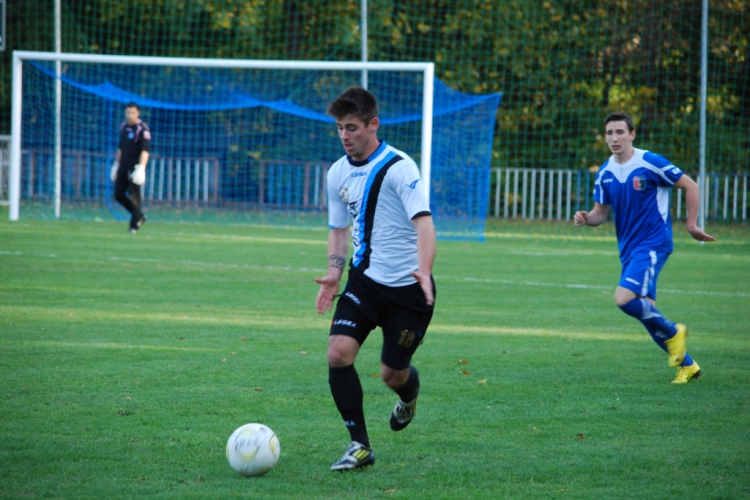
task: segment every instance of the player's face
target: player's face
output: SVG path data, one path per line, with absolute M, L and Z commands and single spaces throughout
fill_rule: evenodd
M 129 107 L 125 109 L 125 114 L 126 120 L 129 124 L 133 125 L 137 123 L 139 119 L 140 113 L 138 109 L 134 107 Z
M 371 120 L 369 124 L 366 124 L 359 119 L 352 115 L 349 115 L 336 121 L 337 128 L 340 139 L 347 155 L 355 160 L 365 160 L 377 149 L 378 145 L 376 134 L 379 124 L 379 119 L 376 117 Z
M 632 143 L 635 137 L 635 131 L 629 131 L 627 123 L 624 121 L 611 121 L 605 125 L 605 139 L 610 150 L 614 155 L 619 156 L 629 157 L 633 149 Z

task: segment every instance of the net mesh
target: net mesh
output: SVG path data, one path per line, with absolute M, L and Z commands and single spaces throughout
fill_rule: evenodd
M 360 82 L 361 71 L 210 68 L 65 62 L 62 74 L 62 198 L 66 204 L 106 207 L 122 220 L 126 215 L 112 200 L 109 167 L 117 149 L 124 104 L 134 100 L 143 108 L 141 117 L 152 129 L 151 154 L 143 196 L 149 213 L 164 217 L 218 217 L 267 223 L 278 220 L 294 223 L 319 218 L 326 210 L 325 176 L 329 166 L 344 153 L 331 118 L 325 114 L 325 107 L 348 86 Z M 461 94 L 435 80 L 431 204 L 438 229 L 443 236 L 482 238 L 489 197 L 487 190 L 494 120 L 500 95 L 476 96 Z M 25 65 L 23 81 L 22 187 L 23 199 L 35 205 L 39 214 L 52 211 L 51 197 L 54 193 L 54 62 L 32 61 Z M 368 71 L 369 89 L 377 96 L 381 123 L 378 137 L 406 152 L 420 165 L 423 73 L 411 71 Z
M 435 61 L 437 77 L 450 87 L 466 94 L 504 93 L 493 138 L 492 167 L 592 169 L 609 154 L 600 136 L 603 117 L 610 111 L 623 109 L 633 115 L 638 129 L 637 146 L 662 153 L 687 172 L 696 173 L 699 159 L 701 2 L 693 0 L 595 0 L 502 1 L 478 0 L 368 0 L 368 56 L 370 61 Z M 224 58 L 357 61 L 361 58 L 360 2 L 349 0 L 244 0 L 152 1 L 62 0 L 62 50 L 66 52 Z M 706 165 L 709 172 L 733 174 L 750 172 L 750 4 L 743 0 L 710 1 L 708 32 L 708 72 Z M 52 10 L 48 0 L 8 2 L 8 44 L 0 70 L 0 131 L 9 132 L 10 56 L 13 49 L 54 51 Z

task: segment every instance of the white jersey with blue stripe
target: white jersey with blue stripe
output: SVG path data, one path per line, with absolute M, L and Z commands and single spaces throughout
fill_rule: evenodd
M 671 253 L 673 249 L 671 217 L 669 211 L 669 190 L 684 173 L 664 157 L 648 151 L 635 148 L 633 157 L 624 164 L 617 163 L 613 155 L 600 167 L 595 181 L 594 200 L 599 204 L 612 205 L 621 260 L 625 264 L 633 252 L 639 250 L 650 250 Z
M 376 151 L 367 160 L 357 161 L 345 156 L 333 164 L 327 175 L 327 183 L 329 227 L 333 229 L 345 228 L 352 222 L 352 242 L 354 251 L 351 264 L 374 281 L 389 286 L 404 286 L 417 282 L 410 274 L 418 269 L 417 233 L 411 219 L 418 215 L 430 215 L 429 207 L 416 163 L 407 155 L 382 141 Z

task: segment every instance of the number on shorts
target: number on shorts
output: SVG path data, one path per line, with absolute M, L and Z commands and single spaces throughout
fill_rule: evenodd
M 400 338 L 398 342 L 398 345 L 408 348 L 412 346 L 414 342 L 417 334 L 413 331 L 407 330 L 400 330 Z

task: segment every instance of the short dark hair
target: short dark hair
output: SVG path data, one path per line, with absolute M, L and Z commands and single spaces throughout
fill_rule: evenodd
M 354 116 L 366 124 L 370 123 L 372 119 L 378 116 L 377 102 L 375 96 L 364 88 L 357 86 L 352 86 L 346 90 L 337 98 L 328 105 L 327 109 L 327 113 L 335 119 L 340 119 L 350 115 Z
M 612 112 L 605 117 L 604 123 L 605 127 L 609 123 L 615 121 L 624 121 L 628 127 L 629 132 L 633 132 L 635 129 L 632 119 L 627 113 L 623 112 Z
M 130 108 L 134 108 L 140 111 L 140 109 L 138 105 L 134 102 L 129 102 L 125 105 L 125 109 Z

